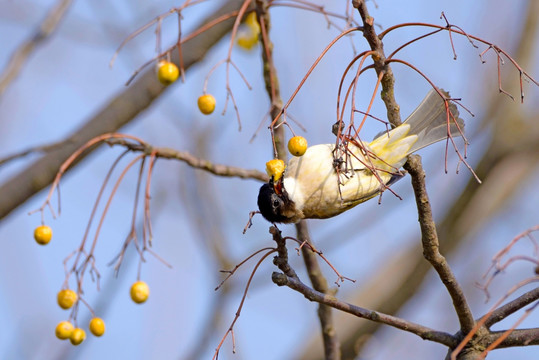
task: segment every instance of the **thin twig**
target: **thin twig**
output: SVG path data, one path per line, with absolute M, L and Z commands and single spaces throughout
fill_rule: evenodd
M 181 160 L 194 168 L 203 170 L 218 176 L 229 177 L 237 177 L 245 179 L 252 179 L 267 182 L 268 178 L 267 174 L 257 170 L 253 170 L 213 163 L 208 160 L 197 157 L 185 151 L 180 151 L 165 147 L 155 147 L 144 142 L 137 144 L 120 139 L 111 139 L 106 142 L 112 145 L 121 145 L 133 151 L 149 154 L 154 153 L 157 158 Z

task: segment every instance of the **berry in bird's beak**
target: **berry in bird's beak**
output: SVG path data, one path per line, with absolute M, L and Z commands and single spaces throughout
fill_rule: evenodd
M 285 165 L 283 160 L 278 159 L 274 159 L 269 161 L 266 163 L 266 171 L 269 177 L 270 176 L 276 182 L 281 179 L 285 169 Z

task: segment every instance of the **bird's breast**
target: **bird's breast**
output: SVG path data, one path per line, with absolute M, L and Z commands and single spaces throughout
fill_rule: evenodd
M 377 195 L 382 187 L 380 180 L 385 183 L 389 180 L 390 176 L 382 173 L 379 180 L 359 160 L 361 155 L 352 158 L 345 166 L 346 172 L 336 170 L 334 166 L 333 144 L 324 144 L 310 147 L 302 157 L 290 159 L 283 182 L 289 197 L 295 204 L 297 210 L 302 212 L 304 218 L 328 218 L 339 214 Z

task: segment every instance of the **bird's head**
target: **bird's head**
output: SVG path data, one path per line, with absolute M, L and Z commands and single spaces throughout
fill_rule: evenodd
M 272 177 L 269 183 L 265 183 L 260 189 L 258 197 L 258 205 L 260 212 L 265 219 L 273 223 L 287 223 L 296 222 L 299 220 L 296 215 L 296 211 L 294 201 L 290 200 L 286 191 L 283 185 L 282 178 L 275 182 Z

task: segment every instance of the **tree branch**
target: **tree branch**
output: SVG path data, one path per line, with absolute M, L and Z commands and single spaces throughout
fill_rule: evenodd
M 323 341 L 326 360 L 341 360 L 340 343 L 338 339 L 333 317 L 332 310 L 330 306 L 320 303 L 318 310 L 318 315 L 321 327 Z M 329 294 L 330 290 L 326 279 L 322 273 L 316 255 L 309 246 L 302 246 L 301 250 L 305 265 L 312 285 L 315 290 L 323 294 Z M 297 233 L 299 242 L 311 244 L 310 237 L 306 221 L 300 221 L 296 226 Z
M 531 303 L 539 299 L 539 287 L 538 287 L 522 295 L 510 302 L 504 305 L 493 311 L 485 322 L 484 325 L 488 328 L 500 321 Z
M 59 167 L 72 153 L 90 139 L 105 133 L 114 132 L 131 121 L 140 113 L 151 105 L 153 101 L 166 90 L 165 86 L 159 83 L 155 75 L 154 69 L 149 69 L 136 79 L 131 86 L 121 92 L 108 103 L 83 125 L 65 140 L 65 145 L 56 151 L 52 151 L 31 164 L 0 186 L 0 220 L 36 193 L 52 182 Z M 202 60 L 210 48 L 214 45 L 232 28 L 234 19 L 228 19 L 208 29 L 202 34 L 187 41 L 182 45 L 184 56 L 184 68 L 186 69 Z M 222 15 L 237 9 L 242 1 L 238 0 L 229 0 L 201 23 L 206 23 Z M 173 61 L 177 62 L 177 52 L 173 52 Z M 91 152 L 87 152 L 80 157 L 79 161 Z
M 269 37 L 270 21 L 270 16 L 268 11 L 268 5 L 266 0 L 256 0 L 256 6 L 257 16 L 261 29 L 261 33 L 263 69 L 266 90 L 270 99 L 271 105 L 271 118 L 274 119 L 280 114 L 283 103 L 280 93 L 279 83 L 275 66 L 273 60 L 273 45 Z M 321 326 L 325 355 L 325 360 L 338 360 L 341 358 L 340 347 L 333 322 L 333 318 L 331 308 L 320 303 L 318 314 Z M 323 293 L 327 293 L 328 289 L 326 280 L 321 272 L 315 254 L 306 246 L 302 246 L 302 253 L 306 268 L 314 288 Z M 284 127 L 282 126 L 276 129 L 272 129 L 274 132 L 275 147 L 279 158 L 286 161 L 287 154 L 285 144 Z M 298 240 L 311 242 L 306 221 L 302 221 L 296 225 L 297 236 Z
M 395 100 L 394 91 L 394 87 L 395 81 L 391 67 L 385 62 L 386 59 L 383 47 L 383 43 L 377 35 L 374 26 L 374 19 L 369 15 L 365 0 L 353 0 L 353 6 L 358 9 L 363 22 L 363 34 L 370 46 L 372 50 L 376 52 L 372 57 L 377 75 L 379 76 L 382 71 L 384 72 L 381 82 L 382 86 L 381 96 L 387 110 L 387 118 L 395 127 L 402 123 L 400 115 L 400 107 Z
M 180 151 L 166 147 L 155 147 L 145 143 L 140 144 L 127 141 L 123 139 L 111 139 L 106 141 L 109 145 L 120 145 L 125 147 L 132 151 L 145 153 L 149 155 L 155 152 L 156 157 L 167 159 L 173 159 L 182 161 L 194 168 L 203 170 L 218 176 L 229 177 L 237 177 L 245 179 L 253 179 L 265 182 L 269 180 L 267 175 L 264 173 L 254 169 L 251 170 L 238 167 L 212 163 L 208 160 L 197 157 L 185 151 Z
M 425 179 L 426 176 L 421 164 L 421 158 L 417 155 L 411 155 L 404 167 L 411 175 L 412 186 L 414 190 L 420 223 L 424 257 L 428 260 L 437 272 L 440 278 L 444 284 L 450 295 L 459 320 L 462 332 L 467 333 L 474 327 L 475 321 L 462 289 L 447 262 L 444 256 L 440 253 L 438 236 L 433 218 L 428 195 L 426 190 Z
M 311 288 L 304 284 L 290 266 L 288 262 L 288 254 L 286 246 L 286 240 L 282 238 L 281 232 L 273 225 L 270 229 L 273 239 L 277 244 L 277 255 L 274 259 L 274 263 L 283 273 L 274 272 L 272 275 L 272 281 L 279 286 L 286 286 L 303 294 L 308 300 L 317 302 L 356 316 L 376 322 L 386 324 L 417 335 L 426 340 L 430 340 L 453 348 L 458 342 L 456 338 L 450 334 L 442 332 L 389 315 L 350 304 L 339 300 L 333 295 L 322 293 Z
M 458 341 L 450 334 L 436 330 L 386 314 L 356 306 L 339 300 L 335 297 L 331 295 L 319 292 L 307 286 L 297 278 L 290 277 L 281 273 L 274 272 L 272 276 L 273 282 L 279 286 L 286 286 L 303 294 L 308 300 L 317 302 L 356 316 L 362 318 L 391 326 L 416 335 L 424 339 L 443 344 L 449 347 L 455 347 Z
M 9 85 L 18 75 L 21 69 L 24 65 L 27 59 L 31 56 L 35 49 L 53 33 L 69 8 L 72 4 L 72 0 L 60 0 L 50 11 L 37 30 L 13 52 L 9 61 L 4 70 L 0 75 L 0 98 Z
M 416 156 L 410 156 L 404 168 L 409 171 L 412 178 L 412 184 L 414 188 L 422 234 L 422 241 L 425 258 L 434 266 L 451 297 L 463 332 L 469 332 L 473 327 L 475 323 L 473 316 L 462 290 L 445 259 L 440 253 L 437 233 L 425 186 L 425 174 L 422 168 L 420 158 Z M 376 52 L 376 56 L 372 56 L 377 74 L 384 72 L 382 80 L 382 96 L 388 112 L 388 118 L 393 125 L 400 125 L 399 107 L 394 98 L 394 79 L 391 68 L 385 61 L 385 56 L 382 42 L 378 37 L 373 26 L 374 20 L 369 14 L 364 0 L 354 0 L 353 4 L 358 10 L 364 24 L 364 36 L 367 40 L 372 50 Z
M 533 328 L 531 329 L 516 329 L 511 332 L 496 348 L 504 348 L 520 346 L 539 345 L 539 328 Z M 504 333 L 504 331 L 497 331 L 491 333 L 488 337 L 487 343 L 492 343 Z

